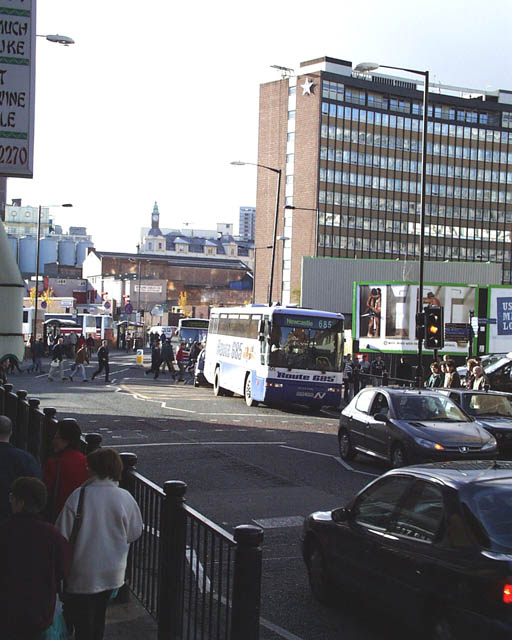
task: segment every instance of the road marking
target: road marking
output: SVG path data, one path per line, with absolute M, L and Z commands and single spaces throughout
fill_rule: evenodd
M 183 442 L 165 443 L 167 442 L 159 443 L 134 443 L 114 445 L 117 447 L 145 447 L 168 446 L 195 446 L 199 445 L 206 446 L 225 446 L 229 445 L 242 446 L 251 445 L 249 446 L 260 445 L 285 445 L 285 442 L 256 442 L 216 441 L 211 442 Z
M 373 476 L 377 476 L 381 474 L 362 471 L 355 469 L 339 457 L 329 454 L 308 450 L 298 448 L 285 445 L 280 445 L 284 448 L 300 452 L 331 458 L 346 469 L 353 472 Z
M 256 524 L 265 529 L 281 528 L 286 527 L 302 527 L 304 520 L 304 516 L 291 516 L 287 517 L 282 517 L 259 519 L 255 519 L 253 520 Z

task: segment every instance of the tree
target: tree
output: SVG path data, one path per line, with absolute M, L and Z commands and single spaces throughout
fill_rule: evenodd
M 187 302 L 188 297 L 186 291 L 181 291 L 179 294 L 178 303 L 180 308 L 182 312 L 185 316 L 190 316 L 190 311 L 187 311 L 186 308 L 188 301 Z

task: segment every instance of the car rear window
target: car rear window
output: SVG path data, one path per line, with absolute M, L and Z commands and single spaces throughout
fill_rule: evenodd
M 485 532 L 493 550 L 512 551 L 512 482 L 508 480 L 469 485 L 461 495 L 461 501 L 474 517 Z

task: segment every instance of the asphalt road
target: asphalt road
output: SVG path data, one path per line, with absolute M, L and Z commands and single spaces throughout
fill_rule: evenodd
M 39 397 L 43 407 L 56 407 L 59 417 L 76 417 L 84 433 L 95 432 L 102 434 L 103 445 L 138 454 L 137 470 L 159 485 L 168 480 L 182 480 L 188 484 L 187 503 L 230 532 L 238 524 L 257 524 L 264 529 L 264 544 L 261 640 L 356 640 L 401 640 L 400 624 L 368 608 L 364 600 L 340 595 L 338 605 L 331 609 L 317 603 L 310 593 L 303 561 L 300 554 L 299 539 L 303 517 L 313 511 L 343 506 L 355 492 L 386 469 L 371 460 L 346 463 L 339 458 L 337 448 L 337 418 L 306 409 L 248 408 L 241 397 L 214 397 L 212 389 L 172 382 L 168 373 L 155 380 L 135 364 L 135 356 L 115 352 L 111 357 L 111 384 L 105 384 L 104 378 L 85 383 L 76 375 L 73 381 L 48 381 L 45 375 L 22 374 L 9 377 L 16 389 L 26 389 L 31 397 Z

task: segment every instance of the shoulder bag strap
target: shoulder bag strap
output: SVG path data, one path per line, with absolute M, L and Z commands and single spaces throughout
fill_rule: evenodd
M 81 525 L 82 518 L 83 506 L 85 491 L 85 486 L 81 486 L 77 509 L 69 541 L 72 547 L 74 547 Z

